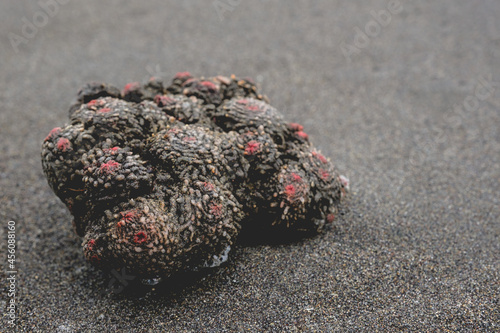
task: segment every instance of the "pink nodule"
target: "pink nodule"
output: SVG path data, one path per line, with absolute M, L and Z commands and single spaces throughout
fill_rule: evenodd
M 291 175 L 294 181 L 297 182 L 302 180 L 302 177 L 299 175 L 295 173 L 291 173 Z
M 66 150 L 70 148 L 71 144 L 69 140 L 66 138 L 60 138 L 57 143 L 57 146 L 58 150 L 65 152 Z
M 136 90 L 140 88 L 140 84 L 137 82 L 133 82 L 126 84 L 123 90 L 122 94 L 125 95 L 131 91 Z
M 246 144 L 245 150 L 245 154 L 249 155 L 253 155 L 254 154 L 258 151 L 260 147 L 260 143 L 252 140 Z
M 61 128 L 59 127 L 55 127 L 57 128 L 53 128 L 49 133 L 45 139 L 45 141 L 46 141 L 50 140 L 53 136 L 58 134 L 61 130 Z
M 104 149 L 104 151 L 105 153 L 116 154 L 117 152 L 120 148 L 116 146 L 117 147 L 107 148 L 109 149 Z
M 330 174 L 325 170 L 321 168 L 319 170 L 319 174 L 320 174 L 322 179 L 325 180 L 327 180 L 330 176 Z
M 106 163 L 103 163 L 100 168 L 101 172 L 108 174 L 112 173 L 114 171 L 118 168 L 120 167 L 120 163 L 117 162 L 113 160 L 111 160 Z
M 165 106 L 175 100 L 167 96 L 163 95 L 156 95 L 154 99 L 154 101 L 157 105 L 161 107 L 161 106 Z
M 147 241 L 147 237 L 148 239 L 146 232 L 142 231 L 139 231 L 134 237 L 133 239 L 134 243 L 139 244 L 141 244 Z
M 94 240 L 96 239 L 91 239 L 87 244 L 87 249 L 90 251 L 92 251 L 94 246 L 95 246 L 96 241 Z
M 255 105 L 249 105 L 245 108 L 248 110 L 254 112 L 260 111 L 260 110 L 259 106 Z
M 174 79 L 181 79 L 193 76 L 189 73 L 191 72 L 184 71 L 186 72 L 178 72 L 174 77 Z
M 94 99 L 90 101 L 87 104 L 88 107 L 97 106 L 101 106 L 105 104 L 106 103 L 102 100 Z
M 217 217 L 220 217 L 222 214 L 222 205 L 220 204 L 212 204 L 210 207 L 210 213 Z
M 291 130 L 295 132 L 298 132 L 303 131 L 304 127 L 300 124 L 296 123 L 289 123 L 288 125 L 290 129 Z
M 103 108 L 97 111 L 100 113 L 106 113 L 111 111 L 111 109 L 109 108 Z
M 290 199 L 295 195 L 296 191 L 296 189 L 294 185 L 290 184 L 285 187 L 285 193 L 288 198 L 289 199 Z
M 308 134 L 302 131 L 299 131 L 295 133 L 297 136 L 305 140 L 308 140 Z
M 218 89 L 216 85 L 212 82 L 208 81 L 202 81 L 201 84 L 203 86 L 210 90 L 217 91 Z

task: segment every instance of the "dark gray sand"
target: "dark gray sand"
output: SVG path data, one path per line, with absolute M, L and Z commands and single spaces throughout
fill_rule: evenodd
M 500 1 L 403 1 L 392 8 L 388 1 L 226 1 L 124 1 L 63 1 L 46 16 L 37 1 L 2 1 L 0 5 L 0 138 L 0 219 L 2 223 L 2 303 L 9 300 L 6 279 L 7 220 L 16 221 L 17 257 L 17 331 L 80 332 L 158 332 L 304 331 L 308 332 L 383 331 L 500 331 L 500 203 Z M 182 275 L 151 288 L 128 276 L 117 278 L 95 270 L 84 261 L 79 238 L 73 233 L 70 214 L 48 186 L 41 169 L 40 146 L 49 130 L 66 122 L 67 109 L 80 86 L 89 81 L 106 81 L 121 87 L 129 81 L 146 80 L 153 75 L 169 79 L 177 72 L 186 70 L 198 75 L 233 74 L 253 77 L 272 101 L 290 120 L 303 124 L 312 141 L 350 178 L 352 191 L 349 206 L 328 232 L 317 237 L 279 244 L 249 241 L 233 249 L 228 263 L 218 269 Z M 3 316 L 0 331 L 9 331 L 7 317 Z M 371 13 L 389 12 L 376 23 Z M 40 28 L 22 27 L 33 20 Z

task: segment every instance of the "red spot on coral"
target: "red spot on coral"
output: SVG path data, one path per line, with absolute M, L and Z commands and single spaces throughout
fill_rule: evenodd
M 308 134 L 302 131 L 299 131 L 295 133 L 297 136 L 305 140 L 308 140 Z
M 171 98 L 167 96 L 163 95 L 156 95 L 154 99 L 154 101 L 159 107 L 165 106 L 173 102 L 174 100 Z
M 57 128 L 53 128 L 49 133 L 45 139 L 45 141 L 46 141 L 50 140 L 53 136 L 57 135 L 61 130 L 61 128 L 59 127 L 55 127 Z
M 292 131 L 297 132 L 303 131 L 304 127 L 301 125 L 297 123 L 289 123 L 288 126 Z
M 235 102 L 239 104 L 245 105 L 245 108 L 250 111 L 256 112 L 257 111 L 261 111 L 260 107 L 259 106 L 254 104 L 250 104 L 250 101 L 247 99 L 240 99 Z
M 93 251 L 93 247 L 94 247 L 96 243 L 95 239 L 90 239 L 92 240 L 89 240 L 87 244 L 87 248 L 89 251 Z
M 187 71 L 185 72 L 178 72 L 174 77 L 174 79 L 179 79 L 190 78 L 192 76 L 189 71 L 188 73 Z
M 210 206 L 210 210 L 209 212 L 216 217 L 221 217 L 222 215 L 222 205 L 220 204 L 213 204 Z
M 204 182 L 202 183 L 203 185 L 205 190 L 208 191 L 213 191 L 215 188 L 213 184 L 208 182 Z
M 57 149 L 62 151 L 64 152 L 68 149 L 69 149 L 71 145 L 70 141 L 66 138 L 60 138 L 57 143 Z
M 330 174 L 325 170 L 321 168 L 318 170 L 320 175 L 323 180 L 327 180 L 330 176 Z
M 246 144 L 245 150 L 245 154 L 250 155 L 252 155 L 258 151 L 260 147 L 260 143 L 252 140 Z
M 103 163 L 100 168 L 100 171 L 103 173 L 109 174 L 113 172 L 118 168 L 120 167 L 120 163 L 117 162 L 113 160 L 111 160 L 106 163 Z
M 308 189 L 306 184 L 301 176 L 296 173 L 292 172 L 286 175 L 285 174 L 284 185 L 284 189 L 283 193 L 285 194 L 287 200 L 292 203 L 300 201 L 304 202 Z
M 129 222 L 133 220 L 133 219 L 137 217 L 137 211 L 135 210 L 129 210 L 131 211 L 121 212 L 120 214 L 122 217 L 121 221 L 125 222 Z
M 182 140 L 186 142 L 195 142 L 198 140 L 194 137 L 184 137 Z
M 285 187 L 285 193 L 289 200 L 290 200 L 295 196 L 296 190 L 295 186 L 291 184 Z
M 132 82 L 127 84 L 126 84 L 123 90 L 122 94 L 125 95 L 130 92 L 136 90 L 138 90 L 140 88 L 140 84 L 137 82 Z
M 260 110 L 259 106 L 255 105 L 249 105 L 245 108 L 248 110 L 253 112 L 260 111 Z
M 142 231 L 140 231 L 134 236 L 133 241 L 137 244 L 141 244 L 147 241 L 147 237 L 148 239 L 146 232 Z
M 335 215 L 333 214 L 328 214 L 327 217 L 327 222 L 329 223 L 333 222 L 334 218 L 335 220 Z
M 295 173 L 291 173 L 291 175 L 293 179 L 293 181 L 297 182 L 302 180 L 301 176 Z
M 168 132 L 169 133 L 177 134 L 181 132 L 181 130 L 177 127 L 176 127 L 169 129 Z
M 93 100 L 89 101 L 87 104 L 88 107 L 96 106 L 100 106 L 106 103 L 102 100 L 96 99 Z
M 321 154 L 317 154 L 318 159 L 323 163 L 325 164 L 327 163 L 327 159 Z
M 312 156 L 313 156 L 319 159 L 322 163 L 327 164 L 328 162 L 326 158 L 321 154 L 315 151 L 312 152 Z
M 117 147 L 111 147 L 113 148 L 104 149 L 104 152 L 107 153 L 113 154 L 113 155 L 117 153 L 117 151 L 121 148 Z
M 194 82 L 197 82 L 197 79 L 191 78 L 188 79 L 181 85 L 186 86 L 187 86 Z
M 201 85 L 204 87 L 208 89 L 213 91 L 217 91 L 218 89 L 216 85 L 212 82 L 208 81 L 203 81 L 202 80 Z
M 100 113 L 106 113 L 112 110 L 109 108 L 103 108 L 97 111 Z

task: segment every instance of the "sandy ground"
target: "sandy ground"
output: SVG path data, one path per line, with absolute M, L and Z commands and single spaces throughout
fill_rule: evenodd
M 479 331 L 492 332 L 500 329 L 500 223 L 500 4 L 497 0 L 385 1 L 290 1 L 257 0 L 253 1 L 147 1 L 63 1 L 48 8 L 48 16 L 37 1 L 1 1 L 0 6 L 0 148 L 0 219 L 2 223 L 2 313 L 9 299 L 6 279 L 7 221 L 16 221 L 17 258 L 17 331 L 80 332 L 218 332 Z M 284 244 L 255 242 L 234 248 L 228 263 L 219 269 L 189 274 L 153 287 L 142 286 L 139 281 L 110 277 L 90 267 L 83 258 L 79 238 L 73 233 L 70 214 L 48 186 L 41 169 L 40 144 L 50 130 L 66 121 L 68 107 L 80 86 L 89 81 L 104 81 L 121 86 L 130 81 L 145 80 L 152 75 L 170 79 L 176 72 L 187 70 L 197 75 L 233 74 L 254 77 L 270 100 L 289 119 L 304 125 L 312 140 L 352 182 L 349 209 L 335 221 L 333 229 L 317 237 Z M 1 317 L 0 331 L 10 331 L 5 314 Z

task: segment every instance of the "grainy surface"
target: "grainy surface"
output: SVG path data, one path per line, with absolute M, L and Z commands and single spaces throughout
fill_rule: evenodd
M 17 221 L 19 288 L 18 331 L 111 332 L 122 329 L 135 332 L 304 331 L 495 331 L 500 329 L 499 299 L 500 295 L 500 195 L 500 2 L 495 0 L 473 1 L 401 1 L 402 12 L 392 15 L 389 23 L 378 30 L 369 12 L 387 8 L 388 1 L 242 1 L 219 17 L 213 1 L 71 1 L 67 2 L 15 52 L 9 41 L 9 32 L 22 36 L 23 17 L 30 21 L 41 9 L 36 1 L 1 1 L 0 6 L 0 78 L 0 150 L 0 218 L 2 222 L 2 266 L 5 261 L 5 221 Z M 228 264 L 219 269 L 180 277 L 151 289 L 130 280 L 131 287 L 113 294 L 108 285 L 119 291 L 120 282 L 93 269 L 84 261 L 79 239 L 72 231 L 69 212 L 51 191 L 41 171 L 40 144 L 48 132 L 66 119 L 67 109 L 78 88 L 88 81 L 105 81 L 118 85 L 155 75 L 169 78 L 182 69 L 197 75 L 233 74 L 254 77 L 270 100 L 289 119 L 303 124 L 314 143 L 351 179 L 352 194 L 348 211 L 335 222 L 335 228 L 318 237 L 285 244 L 255 243 L 233 249 Z M 371 37 L 357 39 L 358 52 L 347 59 L 340 46 L 355 45 L 356 27 L 364 30 L 367 23 Z M 2 268 L 2 301 L 6 300 L 5 275 Z

